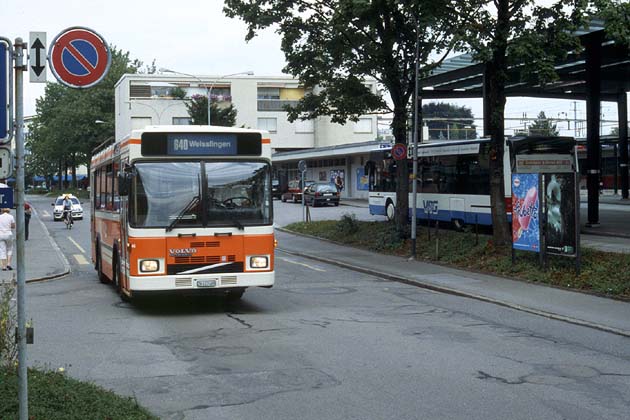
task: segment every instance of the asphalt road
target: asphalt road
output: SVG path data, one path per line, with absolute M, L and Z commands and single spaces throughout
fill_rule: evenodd
M 556 321 L 473 300 L 440 294 L 280 253 L 276 254 L 277 284 L 273 289 L 249 289 L 241 302 L 230 304 L 221 299 L 161 299 L 134 306 L 120 301 L 110 286 L 100 285 L 90 264 L 80 258 L 89 254 L 89 209 L 86 205 L 86 219 L 67 232 L 61 223 L 45 223 L 72 265 L 72 274 L 62 279 L 28 285 L 28 312 L 36 328 L 36 343 L 28 347 L 30 364 L 56 369 L 63 366 L 69 376 L 93 382 L 134 398 L 163 419 L 544 419 L 626 419 L 630 402 L 630 339 Z M 280 225 L 298 205 L 276 203 L 276 219 Z M 347 212 L 349 207 L 316 209 Z

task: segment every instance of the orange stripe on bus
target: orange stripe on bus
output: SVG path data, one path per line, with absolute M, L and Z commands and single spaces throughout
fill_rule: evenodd
M 263 138 L 261 142 L 263 143 L 261 144 L 269 144 L 271 143 L 271 139 L 265 139 Z
M 269 271 L 273 270 L 274 262 L 274 234 L 264 234 L 260 235 L 238 235 L 217 237 L 213 236 L 198 236 L 194 238 L 186 237 L 138 238 L 129 237 L 130 275 L 139 275 L 137 263 L 138 259 L 145 259 L 164 258 L 167 265 L 179 263 L 199 264 L 200 265 L 213 263 L 217 257 L 216 262 L 242 262 L 246 265 L 245 256 L 250 255 L 270 255 L 271 259 Z M 221 259 L 226 256 L 226 260 Z

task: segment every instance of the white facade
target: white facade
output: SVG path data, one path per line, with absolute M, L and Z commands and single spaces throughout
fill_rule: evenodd
M 375 115 L 363 116 L 358 123 L 350 122 L 344 125 L 331 123 L 329 117 L 321 117 L 314 120 L 289 122 L 286 112 L 282 111 L 282 105 L 292 103 L 305 95 L 297 80 L 287 76 L 274 77 L 260 76 L 235 76 L 229 77 L 152 74 L 124 74 L 115 87 L 116 125 L 116 139 L 122 138 L 130 134 L 131 130 L 149 125 L 166 125 L 188 123 L 189 117 L 183 100 L 174 98 L 169 94 L 172 89 L 179 86 L 190 96 L 195 94 L 206 95 L 211 90 L 212 101 L 220 106 L 226 106 L 232 103 L 237 111 L 236 126 L 240 127 L 264 129 L 270 131 L 271 145 L 275 151 L 314 148 L 369 141 L 377 138 L 377 119 Z M 365 83 L 375 92 L 376 82 L 370 81 Z

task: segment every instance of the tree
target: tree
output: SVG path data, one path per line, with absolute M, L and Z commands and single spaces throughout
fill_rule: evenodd
M 443 54 L 450 51 L 455 42 L 454 33 L 460 18 L 451 1 L 413 0 L 380 0 L 370 1 L 348 0 L 225 0 L 224 12 L 231 17 L 240 17 L 248 26 L 246 40 L 252 39 L 258 31 L 272 26 L 282 37 L 281 47 L 288 62 L 284 70 L 300 80 L 307 92 L 297 105 L 287 109 L 290 122 L 299 119 L 312 119 L 323 115 L 330 116 L 332 122 L 343 124 L 349 121 L 355 121 L 363 114 L 387 111 L 393 113 L 392 130 L 397 143 L 407 144 L 410 103 L 414 90 L 416 43 L 418 39 L 418 60 L 421 76 L 441 62 L 432 60 L 429 56 L 437 51 Z M 397 195 L 395 223 L 400 236 L 408 235 L 408 165 L 405 159 L 397 164 Z M 381 91 L 372 92 L 363 83 L 364 78 L 375 78 L 389 96 L 392 106 L 388 106 Z
M 546 117 L 545 113 L 542 110 L 538 115 L 536 119 L 529 127 L 529 134 L 533 136 L 557 136 L 559 133 L 555 124 Z
M 486 63 L 484 77 L 489 94 L 487 98 L 491 115 L 488 124 L 491 141 L 490 177 L 493 230 L 493 239 L 496 245 L 507 245 L 511 239 L 506 216 L 503 167 L 504 139 L 504 111 L 506 99 L 505 89 L 510 69 L 518 69 L 522 80 L 534 81 L 543 85 L 558 79 L 554 69 L 554 63 L 559 59 L 565 58 L 568 52 L 580 49 L 579 40 L 573 32 L 585 23 L 587 12 L 596 6 L 591 1 L 581 0 L 560 0 L 548 6 L 542 6 L 532 0 L 479 0 L 467 2 L 458 2 L 465 20 L 459 33 L 466 42 L 466 49 L 472 53 L 476 60 Z
M 194 95 L 189 99 L 185 103 L 188 113 L 192 120 L 192 124 L 197 125 L 208 125 L 208 113 L 207 109 L 208 99 L 206 95 Z M 212 125 L 232 127 L 236 124 L 237 111 L 231 103 L 228 107 L 219 107 L 216 103 L 212 102 L 211 105 L 211 115 Z
M 109 72 L 101 82 L 89 89 L 74 89 L 55 83 L 47 83 L 44 96 L 36 101 L 36 115 L 30 127 L 30 134 L 25 146 L 32 152 L 28 161 L 42 171 L 43 175 L 72 171 L 74 185 L 76 185 L 76 167 L 83 164 L 89 165 L 92 149 L 108 138 L 114 136 L 115 117 L 114 86 L 124 73 L 135 73 L 142 63 L 137 60 L 130 60 L 128 51 L 124 53 L 112 46 L 110 48 L 112 59 Z M 104 124 L 95 124 L 96 120 L 104 121 Z
M 477 137 L 476 130 L 474 123 L 474 116 L 471 109 L 464 106 L 459 106 L 447 103 L 430 103 L 422 105 L 422 116 L 426 126 L 428 126 L 430 139 L 446 138 L 455 139 L 473 139 Z M 449 121 L 449 118 L 454 119 Z

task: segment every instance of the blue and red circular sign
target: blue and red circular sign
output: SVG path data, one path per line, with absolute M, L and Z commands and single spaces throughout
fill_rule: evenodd
M 51 44 L 48 56 L 51 70 L 59 82 L 67 86 L 75 88 L 88 88 L 100 82 L 108 72 L 111 62 L 111 54 L 106 42 L 99 34 L 89 28 L 81 27 L 71 27 L 58 34 Z
M 399 143 L 394 144 L 394 145 L 391 150 L 392 157 L 396 160 L 402 160 L 406 159 L 407 155 L 407 148 L 405 144 Z

